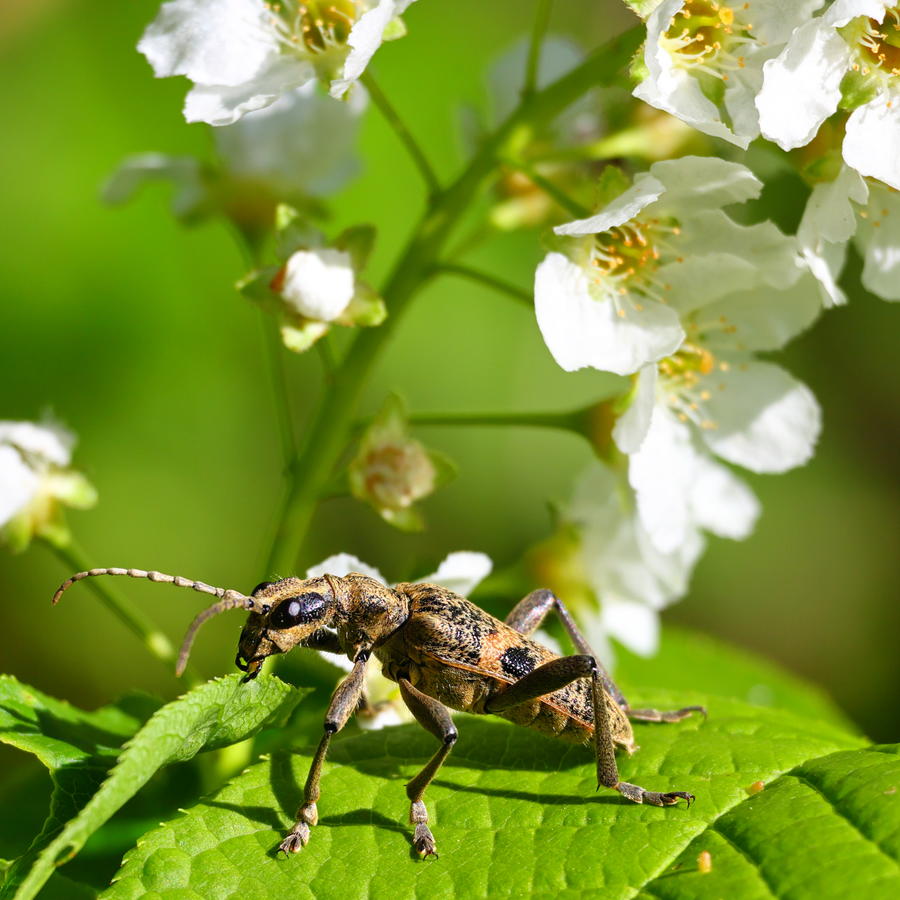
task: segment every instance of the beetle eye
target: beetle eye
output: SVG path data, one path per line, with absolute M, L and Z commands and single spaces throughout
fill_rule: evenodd
M 311 622 L 322 618 L 325 612 L 326 603 L 323 597 L 316 593 L 310 593 L 297 597 L 287 598 L 276 607 L 271 614 L 268 621 L 268 627 L 275 629 L 284 629 Z
M 258 584 L 251 592 L 251 597 L 274 583 L 265 581 Z

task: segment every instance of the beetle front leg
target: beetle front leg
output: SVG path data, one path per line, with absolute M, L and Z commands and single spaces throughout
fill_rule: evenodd
M 332 697 L 324 722 L 324 733 L 316 751 L 305 785 L 303 802 L 297 812 L 295 825 L 279 845 L 279 851 L 296 854 L 309 840 L 311 827 L 318 823 L 317 802 L 320 796 L 319 782 L 322 768 L 331 738 L 336 733 L 342 729 L 358 705 L 363 688 L 370 650 L 362 650 L 357 653 L 352 670 L 339 684 Z
M 410 822 L 416 826 L 413 841 L 416 850 L 422 856 L 433 855 L 437 857 L 435 840 L 428 826 L 428 813 L 422 798 L 425 791 L 457 740 L 458 734 L 447 709 L 437 701 L 416 689 L 407 679 L 399 678 L 400 693 L 405 703 L 419 723 L 443 743 L 418 775 L 405 786 L 410 802 Z

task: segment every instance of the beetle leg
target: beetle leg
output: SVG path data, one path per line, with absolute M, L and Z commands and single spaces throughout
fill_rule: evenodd
M 443 743 L 418 775 L 406 785 L 406 792 L 411 802 L 410 813 L 410 822 L 415 825 L 413 843 L 420 856 L 433 855 L 437 857 L 435 840 L 428 826 L 427 810 L 422 799 L 425 791 L 457 740 L 458 734 L 447 709 L 437 701 L 416 689 L 406 678 L 399 678 L 400 693 L 407 706 L 419 723 Z
M 702 713 L 704 717 L 708 714 L 704 706 L 688 706 L 678 710 L 664 711 L 653 709 L 632 709 L 626 705 L 623 710 L 629 719 L 636 721 L 673 723 L 681 721 L 696 712 Z
M 361 650 L 356 656 L 352 670 L 340 683 L 333 694 L 324 722 L 324 733 L 316 751 L 305 785 L 303 802 L 297 812 L 296 822 L 279 846 L 279 850 L 288 853 L 298 852 L 309 840 L 311 827 L 318 822 L 317 803 L 320 796 L 319 783 L 323 764 L 331 738 L 336 733 L 342 729 L 356 708 L 363 688 L 370 650 Z
M 517 604 L 505 619 L 505 623 L 526 636 L 531 635 L 543 622 L 549 613 L 555 610 L 578 653 L 593 657 L 597 662 L 603 686 L 623 709 L 628 706 L 626 699 L 595 654 L 562 601 L 549 589 L 539 589 L 530 593 Z
M 553 692 L 579 678 L 590 678 L 592 683 L 592 696 L 595 750 L 598 785 L 614 789 L 633 802 L 663 806 L 675 804 L 681 798 L 690 804 L 694 798 L 690 793 L 679 791 L 663 793 L 648 791 L 639 786 L 619 781 L 613 737 L 600 666 L 590 653 L 555 659 L 546 663 L 490 698 L 485 705 L 486 712 L 496 713 Z
M 524 635 L 530 635 L 539 627 L 550 612 L 555 610 L 578 652 L 597 658 L 562 601 L 551 590 L 541 589 L 532 592 L 516 605 L 505 620 L 507 624 Z M 695 712 L 701 712 L 706 715 L 705 708 L 698 706 L 686 707 L 676 711 L 661 711 L 650 709 L 631 709 L 624 695 L 599 661 L 601 679 L 605 689 L 616 701 L 629 718 L 637 721 L 658 722 L 678 722 Z

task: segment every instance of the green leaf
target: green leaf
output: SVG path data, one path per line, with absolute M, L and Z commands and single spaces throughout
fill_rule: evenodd
M 157 711 L 127 745 L 103 784 L 80 811 L 40 853 L 27 875 L 22 879 L 15 894 L 17 898 L 33 898 L 56 867 L 78 852 L 90 835 L 106 821 L 164 765 L 189 759 L 203 749 L 213 749 L 230 745 L 253 735 L 265 724 L 282 722 L 302 697 L 302 692 L 271 676 L 264 676 L 247 684 L 242 683 L 241 675 L 232 675 L 203 684 Z M 9 896 L 17 879 L 8 877 L 0 896 Z
M 638 696 L 642 685 L 663 685 L 670 690 L 687 692 L 702 688 L 706 693 L 745 701 L 753 705 L 782 709 L 806 717 L 829 722 L 850 733 L 858 733 L 858 728 L 822 691 L 759 657 L 688 630 L 669 626 L 663 631 L 659 652 L 651 658 L 639 656 L 622 647 L 618 647 L 614 675 L 627 696 Z
M 75 816 L 97 790 L 118 756 L 121 746 L 162 703 L 155 698 L 144 694 L 128 694 L 114 704 L 92 712 L 83 711 L 23 684 L 11 676 L 0 676 L 0 741 L 35 755 L 50 771 L 52 786 L 49 810 L 42 827 L 28 849 L 12 866 L 4 881 L 0 896 L 9 895 L 43 848 L 69 819 Z
M 110 900 L 141 897 L 346 898 L 483 896 L 660 897 L 876 896 L 888 887 L 899 893 L 900 796 L 889 791 L 900 784 L 900 766 L 894 748 L 864 748 L 865 741 L 820 718 L 808 718 L 696 692 L 645 689 L 631 699 L 637 704 L 668 707 L 707 702 L 710 714 L 672 725 L 637 724 L 634 731 L 642 749 L 631 758 L 619 756 L 621 778 L 652 789 L 693 791 L 694 806 L 664 809 L 629 804 L 610 791 L 597 792 L 593 757 L 587 747 L 562 743 L 491 718 L 457 716 L 461 738 L 425 796 L 441 858 L 418 861 L 411 849 L 404 783 L 417 773 L 435 750 L 436 740 L 414 724 L 336 740 L 324 769 L 318 824 L 306 849 L 288 859 L 275 852 L 300 800 L 311 754 L 278 754 L 249 768 L 221 792 L 153 831 L 130 852 L 112 887 L 102 895 Z M 701 876 L 697 871 L 697 854 L 708 846 L 713 854 L 713 871 Z M 767 787 L 752 797 L 745 789 L 759 780 Z M 825 888 L 826 873 L 826 869 L 841 891 Z M 816 891 L 804 891 L 807 877 L 816 883 Z M 789 854 L 800 853 L 801 869 Z

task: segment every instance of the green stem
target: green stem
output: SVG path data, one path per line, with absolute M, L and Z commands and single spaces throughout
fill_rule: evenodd
M 590 211 L 561 190 L 551 181 L 542 175 L 532 166 L 520 160 L 506 159 L 505 164 L 525 175 L 535 185 L 569 213 L 578 218 L 584 218 L 590 215 Z
M 523 289 L 488 273 L 463 265 L 448 263 L 440 263 L 435 268 L 435 272 L 456 275 L 485 285 L 499 292 L 507 295 L 531 307 L 533 303 L 533 295 L 531 291 Z
M 523 99 L 531 96 L 535 91 L 537 86 L 542 44 L 547 29 L 552 4 L 552 0 L 538 0 L 526 64 L 525 78 L 522 93 Z
M 432 167 L 420 146 L 384 93 L 383 93 L 369 70 L 363 73 L 360 80 L 366 88 L 373 101 L 406 148 L 427 185 L 430 195 L 436 195 L 440 190 L 440 184 Z
M 313 421 L 305 431 L 309 437 L 291 470 L 290 484 L 281 509 L 278 527 L 266 571 L 289 573 L 307 533 L 320 492 L 344 447 L 353 423 L 356 406 L 378 356 L 394 333 L 405 309 L 430 274 L 454 228 L 498 162 L 514 143 L 521 145 L 528 134 L 561 111 L 590 88 L 611 82 L 640 44 L 644 29 L 639 25 L 605 45 L 567 75 L 523 101 L 494 134 L 488 137 L 458 179 L 432 200 L 382 290 L 392 314 L 382 326 L 357 332 Z
M 176 652 L 168 637 L 127 598 L 100 578 L 86 579 L 86 585 L 100 600 L 131 632 L 137 636 L 152 655 L 166 666 L 169 671 L 173 670 L 176 657 Z M 66 545 L 58 545 L 49 541 L 43 543 L 49 548 L 64 562 L 71 573 L 89 570 L 94 567 L 82 549 L 72 540 Z M 191 685 L 198 684 L 199 680 L 194 670 L 190 669 L 185 673 L 187 682 Z
M 291 465 L 297 453 L 292 411 L 289 395 L 283 357 L 283 349 L 276 325 L 265 311 L 260 310 L 260 321 L 266 347 L 266 353 L 274 397 L 275 409 L 285 468 Z
M 573 412 L 508 412 L 458 413 L 418 413 L 410 415 L 409 422 L 415 426 L 475 426 L 482 427 L 505 426 L 547 428 L 579 432 L 581 410 Z

